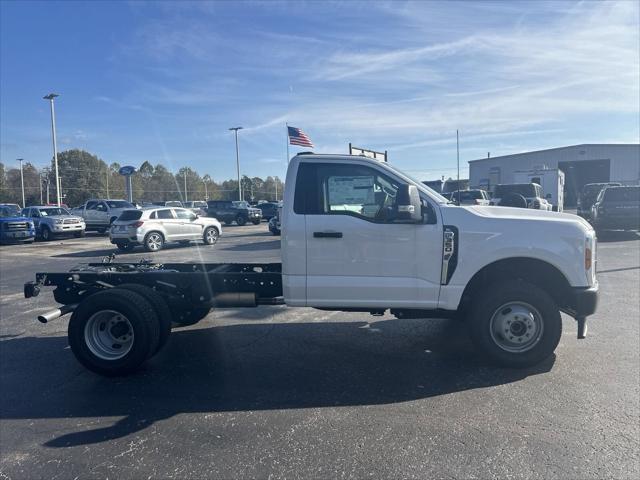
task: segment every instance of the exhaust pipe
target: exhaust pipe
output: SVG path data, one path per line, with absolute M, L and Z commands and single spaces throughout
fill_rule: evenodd
M 42 323 L 46 323 L 49 321 L 54 320 L 60 317 L 72 312 L 77 308 L 78 304 L 70 304 L 68 305 L 64 305 L 59 308 L 38 316 L 37 319 Z

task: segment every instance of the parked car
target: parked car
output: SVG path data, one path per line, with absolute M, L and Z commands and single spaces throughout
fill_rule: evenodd
M 183 207 L 189 209 L 195 213 L 201 216 L 206 216 L 207 212 L 207 201 L 187 201 L 183 203 Z
M 490 201 L 488 193 L 485 190 L 479 189 L 475 190 L 466 190 L 454 191 L 443 195 L 453 202 L 458 205 L 489 205 Z
M 229 201 L 216 200 L 207 202 L 208 207 L 207 215 L 218 219 L 222 221 L 227 225 L 231 225 L 235 221 L 239 226 L 243 226 L 249 221 L 256 225 L 260 223 L 262 218 L 262 213 L 260 209 L 252 207 L 245 201 Z
M 215 245 L 222 231 L 220 223 L 217 219 L 208 217 L 200 217 L 188 209 L 159 207 L 140 210 L 136 209 L 125 210 L 112 225 L 110 231 L 110 240 L 120 251 L 127 251 L 132 249 L 137 245 L 143 245 L 146 251 L 152 252 L 161 250 L 167 242 L 175 242 L 188 243 L 194 240 L 201 240 L 207 245 Z
M 262 218 L 268 221 L 277 214 L 278 204 L 271 202 L 258 203 L 257 208 L 261 210 L 262 214 Z
M 71 215 L 78 215 L 84 219 L 86 226 L 86 231 L 94 230 L 100 233 L 105 233 L 111 225 L 120 215 L 124 210 L 135 208 L 130 202 L 124 200 L 112 199 L 91 199 L 81 206 L 70 210 Z
M 183 208 L 184 206 L 182 202 L 180 201 L 158 201 L 156 202 L 152 202 L 152 204 L 150 205 L 157 206 L 172 207 L 176 207 Z
M 30 219 L 25 217 L 21 214 L 19 206 L 15 204 L 0 204 L 0 244 L 11 243 L 32 243 L 35 238 L 35 228 L 33 223 Z
M 592 207 L 591 219 L 592 223 L 597 231 L 608 230 L 640 230 L 640 186 L 608 186 L 601 190 L 596 201 Z
M 617 182 L 606 182 L 602 183 L 592 183 L 584 185 L 577 202 L 577 214 L 585 219 L 590 220 L 591 218 L 591 210 L 598 197 L 598 196 L 602 189 L 611 186 L 621 186 L 621 184 Z
M 552 204 L 545 200 L 541 185 L 534 183 L 521 183 L 519 184 L 502 184 L 496 185 L 492 199 L 490 201 L 489 205 L 493 205 L 514 207 L 536 209 L 548 211 L 552 211 Z
M 33 206 L 25 208 L 22 212 L 23 216 L 31 219 L 35 225 L 36 235 L 46 242 L 58 236 L 67 235 L 72 235 L 76 237 L 84 237 L 86 225 L 83 218 L 76 215 L 71 215 L 67 209 L 55 206 Z

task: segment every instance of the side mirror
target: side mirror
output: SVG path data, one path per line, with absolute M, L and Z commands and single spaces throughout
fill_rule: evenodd
M 422 223 L 422 205 L 417 187 L 414 185 L 401 184 L 397 193 L 396 200 L 397 215 L 396 220 L 412 223 Z

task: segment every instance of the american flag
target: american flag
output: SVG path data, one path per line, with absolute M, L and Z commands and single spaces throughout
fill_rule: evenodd
M 288 131 L 289 143 L 292 145 L 302 146 L 306 147 L 313 148 L 314 146 L 310 139 L 301 129 L 293 127 L 287 126 Z

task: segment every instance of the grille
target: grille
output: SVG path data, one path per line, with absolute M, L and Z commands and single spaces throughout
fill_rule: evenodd
M 64 224 L 76 224 L 80 222 L 80 220 L 78 219 L 64 219 Z
M 29 227 L 27 222 L 9 222 L 5 223 L 5 230 L 10 231 L 16 231 L 29 230 Z

